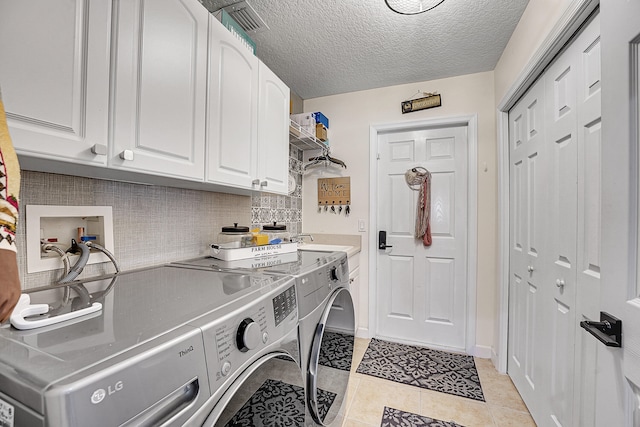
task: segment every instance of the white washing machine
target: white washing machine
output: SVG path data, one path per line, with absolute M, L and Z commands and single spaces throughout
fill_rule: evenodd
M 96 301 L 102 303 L 102 310 L 90 315 L 42 328 L 22 331 L 5 326 L 0 329 L 0 424 L 4 426 L 147 426 L 216 425 L 216 420 L 232 410 L 235 400 L 229 397 L 250 375 L 271 363 L 278 364 L 279 378 L 267 383 L 272 393 L 281 393 L 293 389 L 300 395 L 304 385 L 299 365 L 295 287 L 291 279 L 271 274 L 244 274 L 169 267 L 160 267 L 117 275 L 115 284 L 110 280 L 87 281 L 85 285 Z M 36 303 L 56 303 L 60 289 L 31 293 L 31 300 Z M 271 408 L 258 405 L 251 411 L 258 419 L 269 420 Z M 304 420 L 304 398 L 299 400 L 297 420 Z M 77 300 L 72 299 L 66 309 L 71 310 Z
M 350 372 L 353 361 L 353 351 L 355 332 L 355 311 L 348 285 L 348 263 L 346 254 L 340 252 L 298 251 L 297 255 L 291 258 L 291 254 L 237 262 L 222 261 L 209 257 L 183 261 L 182 264 L 218 271 L 233 271 L 251 274 L 258 272 L 275 273 L 284 277 L 291 277 L 295 280 L 298 305 L 299 336 L 301 372 L 304 376 L 306 405 L 305 426 L 330 425 L 337 426 L 341 425 L 346 407 L 346 397 Z

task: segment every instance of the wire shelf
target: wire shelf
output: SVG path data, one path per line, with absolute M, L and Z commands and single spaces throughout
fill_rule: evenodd
M 300 125 L 292 120 L 290 120 L 289 137 L 290 144 L 295 146 L 303 150 L 328 149 L 328 141 L 324 142 L 318 139 L 313 135 L 308 132 Z

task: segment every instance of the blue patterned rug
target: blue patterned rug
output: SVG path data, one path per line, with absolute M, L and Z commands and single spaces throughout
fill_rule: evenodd
M 381 427 L 417 427 L 421 426 L 430 427 L 465 427 L 456 423 L 443 421 L 403 411 L 387 407 L 385 407 L 382 418 Z
M 420 347 L 383 341 L 376 338 L 372 339 L 356 372 L 401 383 L 481 401 L 485 401 L 473 356 L 452 353 Z

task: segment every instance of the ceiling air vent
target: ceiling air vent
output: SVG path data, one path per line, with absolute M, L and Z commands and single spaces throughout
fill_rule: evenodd
M 246 0 L 221 8 L 224 10 L 239 24 L 246 33 L 250 34 L 254 34 L 270 29 L 263 20 L 256 12 L 250 4 Z

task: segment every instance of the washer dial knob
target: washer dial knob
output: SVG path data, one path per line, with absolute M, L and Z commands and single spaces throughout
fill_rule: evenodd
M 262 335 L 258 324 L 252 318 L 245 318 L 238 327 L 236 337 L 237 346 L 241 352 L 246 352 L 257 347 L 262 341 Z

